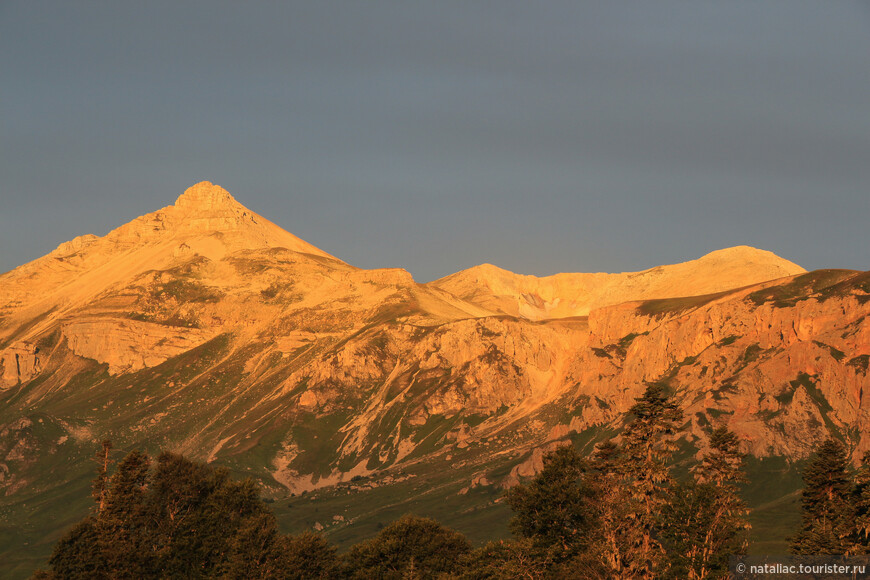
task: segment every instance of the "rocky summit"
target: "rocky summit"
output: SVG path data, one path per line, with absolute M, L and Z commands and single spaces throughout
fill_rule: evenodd
M 341 545 L 365 536 L 404 511 L 424 512 L 481 540 L 491 537 L 493 521 L 507 519 L 502 490 L 536 471 L 546 450 L 568 441 L 588 452 L 598 442 L 619 432 L 628 408 L 650 382 L 662 383 L 678 396 L 687 420 L 680 446 L 686 457 L 702 452 L 712 427 L 724 424 L 738 434 L 759 478 L 753 501 L 758 513 L 777 509 L 794 488 L 791 469 L 832 431 L 846 441 L 854 459 L 870 449 L 870 321 L 870 273 L 844 270 L 807 271 L 771 253 L 747 247 L 724 249 L 688 262 L 625 274 L 561 274 L 537 279 L 484 264 L 423 285 L 402 269 L 360 270 L 312 246 L 241 205 L 225 189 L 205 181 L 188 189 L 173 205 L 141 217 L 101 237 L 82 235 L 43 257 L 0 276 L 0 550 L 11 571 L 35 568 L 67 525 L 87 514 L 93 450 L 105 438 L 121 451 L 170 449 L 258 480 L 286 530 L 320 529 Z

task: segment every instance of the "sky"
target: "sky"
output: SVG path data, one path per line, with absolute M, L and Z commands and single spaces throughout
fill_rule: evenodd
M 78 234 L 100 234 L 171 203 L 189 186 L 205 179 L 224 186 L 244 205 L 327 252 L 361 268 L 402 267 L 424 282 L 486 261 L 519 273 L 544 275 L 560 272 L 632 271 L 693 259 L 724 246 L 749 245 L 769 250 L 804 267 L 870 269 L 870 5 L 865 1 L 813 0 L 645 1 L 353 2 L 0 0 L 0 273 L 41 256 Z

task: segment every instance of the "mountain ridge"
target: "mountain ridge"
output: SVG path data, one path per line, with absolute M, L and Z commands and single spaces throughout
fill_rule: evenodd
M 539 469 L 544 451 L 570 442 L 588 454 L 596 443 L 619 433 L 626 412 L 648 382 L 665 384 L 686 411 L 687 427 L 681 443 L 688 453 L 702 453 L 711 427 L 726 424 L 755 459 L 793 466 L 831 432 L 845 441 L 854 459 L 870 447 L 870 379 L 870 273 L 841 270 L 807 271 L 764 251 L 740 247 L 716 252 L 697 260 L 636 273 L 589 275 L 612 281 L 593 308 L 592 293 L 565 296 L 580 287 L 568 274 L 564 287 L 545 288 L 537 277 L 522 278 L 503 269 L 506 290 L 465 278 L 466 286 L 453 291 L 443 283 L 420 284 L 398 267 L 364 271 L 327 254 L 269 244 L 292 239 L 270 228 L 214 184 L 199 184 L 193 195 L 98 238 L 75 238 L 55 252 L 0 277 L 0 554 L 45 553 L 46 543 L 88 510 L 85 503 L 69 504 L 73 492 L 87 500 L 93 447 L 108 437 L 120 449 L 171 449 L 255 479 L 289 530 L 320 529 L 338 539 L 369 533 L 392 510 L 429 506 L 446 523 L 470 523 L 469 514 L 505 514 L 500 491 Z M 734 286 L 705 286 L 692 276 L 699 263 L 705 276 Z M 795 268 L 791 275 L 761 280 L 769 268 Z M 491 539 L 481 525 L 477 538 Z
M 803 268 L 770 252 L 746 246 L 737 246 L 711 252 L 695 260 L 675 264 L 658 266 L 637 272 L 609 273 L 560 273 L 543 277 L 517 274 L 490 264 L 483 264 L 447 276 L 429 283 L 473 303 L 504 313 L 534 320 L 587 315 L 591 310 L 627 301 L 708 294 L 758 283 L 806 272 Z

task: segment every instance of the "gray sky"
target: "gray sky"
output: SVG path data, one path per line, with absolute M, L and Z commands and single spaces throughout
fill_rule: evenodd
M 809 269 L 832 267 L 870 269 L 870 8 L 866 1 L 716 1 L 388 2 L 86 1 L 0 0 L 0 272 L 36 258 L 78 234 L 103 234 L 137 216 L 168 205 L 191 184 L 206 179 L 224 186 L 243 204 L 317 246 L 359 267 L 405 267 L 422 282 L 486 261 L 520 273 L 543 275 L 563 271 L 627 271 L 687 260 L 722 247 L 745 244 L 770 250 Z

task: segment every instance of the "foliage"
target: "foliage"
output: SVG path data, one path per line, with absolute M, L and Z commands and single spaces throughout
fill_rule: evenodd
M 662 532 L 669 556 L 669 573 L 672 577 L 697 579 L 728 576 L 728 555 L 746 554 L 749 525 L 746 520 L 749 511 L 739 496 L 737 485 L 745 481 L 743 466 L 745 455 L 739 451 L 737 436 L 721 425 L 710 435 L 710 448 L 695 470 L 695 480 L 681 484 L 676 488 L 664 510 Z
M 855 520 L 853 534 L 851 539 L 853 546 L 853 552 L 857 554 L 870 554 L 870 452 L 866 452 L 863 457 L 861 466 L 855 475 L 855 483 L 852 493 L 852 499 L 855 510 Z
M 618 564 L 617 571 L 624 570 L 636 577 L 653 577 L 664 567 L 664 550 L 657 538 L 658 517 L 663 506 L 669 501 L 673 479 L 670 473 L 669 462 L 676 448 L 673 436 L 680 431 L 683 418 L 682 410 L 667 392 L 663 385 L 656 383 L 649 385 L 643 394 L 630 409 L 631 420 L 622 434 L 621 459 L 615 472 L 622 475 L 629 494 L 622 506 L 618 506 L 639 531 L 639 536 L 622 547 L 624 555 L 622 562 Z
M 461 578 L 471 580 L 495 580 L 520 578 L 531 579 L 541 579 L 551 577 L 551 568 L 553 562 L 550 554 L 528 538 L 524 538 L 514 541 L 504 541 L 490 542 L 468 554 L 464 560 Z
M 365 579 L 371 578 L 390 579 L 399 579 L 407 577 L 433 577 L 439 574 L 459 573 L 461 560 L 470 552 L 471 546 L 462 534 L 444 527 L 434 520 L 411 515 L 407 515 L 387 526 L 374 538 L 355 545 L 344 558 L 344 571 L 347 577 Z
M 474 568 L 485 578 L 498 578 L 499 561 L 508 570 L 513 562 L 522 561 L 529 570 L 545 569 L 547 577 L 713 578 L 727 576 L 728 555 L 746 552 L 748 524 L 745 519 L 748 512 L 738 493 L 738 485 L 745 480 L 743 462 L 736 435 L 721 426 L 710 434 L 710 449 L 695 468 L 695 480 L 676 485 L 670 466 L 683 416 L 682 411 L 663 386 L 653 384 L 637 399 L 619 443 L 611 439 L 598 445 L 591 460 L 584 460 L 572 447 L 562 447 L 546 456 L 542 471 L 530 482 L 509 490 L 507 500 L 516 513 L 512 527 L 523 543 L 489 545 L 485 554 L 475 552 Z
M 665 535 L 661 514 L 672 500 L 673 481 L 669 465 L 675 446 L 673 438 L 680 430 L 683 412 L 661 384 L 653 384 L 637 399 L 619 444 L 611 440 L 599 445 L 591 461 L 584 461 L 572 447 L 562 447 L 546 456 L 543 469 L 530 483 L 518 486 L 508 492 L 508 501 L 517 513 L 512 523 L 513 531 L 530 542 L 536 550 L 539 563 L 550 561 L 548 574 L 589 577 L 655 577 L 666 571 L 669 565 L 662 539 Z
M 854 506 L 851 500 L 852 485 L 847 471 L 848 459 L 844 446 L 838 440 L 828 439 L 822 445 L 807 465 L 803 475 L 805 486 L 801 496 L 802 519 L 800 530 L 790 541 L 790 550 L 796 554 L 845 554 L 849 552 L 849 539 L 855 514 Z
M 745 472 L 746 454 L 740 452 L 737 436 L 723 425 L 712 432 L 710 439 L 710 449 L 704 456 L 696 474 L 698 485 L 709 485 L 714 496 L 712 517 L 705 539 L 702 563 L 706 569 L 710 563 L 712 570 L 725 574 L 727 566 L 727 555 L 732 554 L 745 554 L 748 547 L 748 532 L 751 527 L 746 519 L 750 511 L 739 494 L 738 485 L 747 483 Z
M 226 471 L 193 462 L 181 456 L 166 452 L 160 455 L 153 471 L 148 456 L 136 451 L 125 456 L 110 479 L 106 477 L 110 444 L 106 441 L 97 457 L 103 457 L 94 486 L 94 511 L 58 542 L 50 559 L 50 571 L 41 573 L 41 577 L 76 578 L 221 577 L 238 578 L 286 578 L 289 565 L 296 577 L 327 578 L 335 572 L 336 554 L 321 538 L 307 536 L 296 538 L 279 536 L 273 515 L 259 498 L 259 491 L 250 480 L 239 482 L 230 480 Z
M 474 551 L 465 537 L 431 519 L 407 515 L 383 528 L 376 537 L 356 544 L 342 558 L 322 536 L 308 533 L 296 536 L 279 535 L 275 521 L 252 481 L 230 481 L 227 472 L 166 452 L 153 465 L 148 456 L 134 451 L 121 460 L 111 475 L 111 444 L 106 440 L 95 457 L 98 466 L 92 494 L 95 503 L 91 515 L 73 527 L 54 548 L 49 571 L 36 573 L 39 578 L 223 577 L 232 578 L 463 578 L 468 579 L 535 578 L 727 578 L 729 555 L 747 553 L 748 511 L 738 492 L 746 481 L 745 460 L 737 436 L 722 425 L 709 433 L 709 448 L 690 472 L 694 477 L 678 483 L 671 472 L 675 441 L 684 415 L 662 385 L 650 385 L 632 408 L 630 418 L 618 439 L 601 442 L 588 460 L 569 445 L 547 453 L 540 474 L 508 491 L 506 501 L 515 512 L 511 525 L 517 540 L 492 542 Z M 802 497 L 803 518 L 800 530 L 790 541 L 796 554 L 867 554 L 870 550 L 870 452 L 856 472 L 850 470 L 848 454 L 842 443 L 829 438 L 806 464 Z
M 287 535 L 279 537 L 276 547 L 276 561 L 282 577 L 288 580 L 306 580 L 336 578 L 339 572 L 338 561 L 335 549 L 320 535 L 312 533 L 305 533 L 294 536 Z
M 590 532 L 595 525 L 591 489 L 585 482 L 584 474 L 587 469 L 585 462 L 573 447 L 562 446 L 544 456 L 542 471 L 528 485 L 516 485 L 508 491 L 507 501 L 516 514 L 511 522 L 511 529 L 519 536 L 530 539 L 540 545 L 555 546 L 559 552 L 557 559 L 566 559 L 586 548 L 590 537 Z

